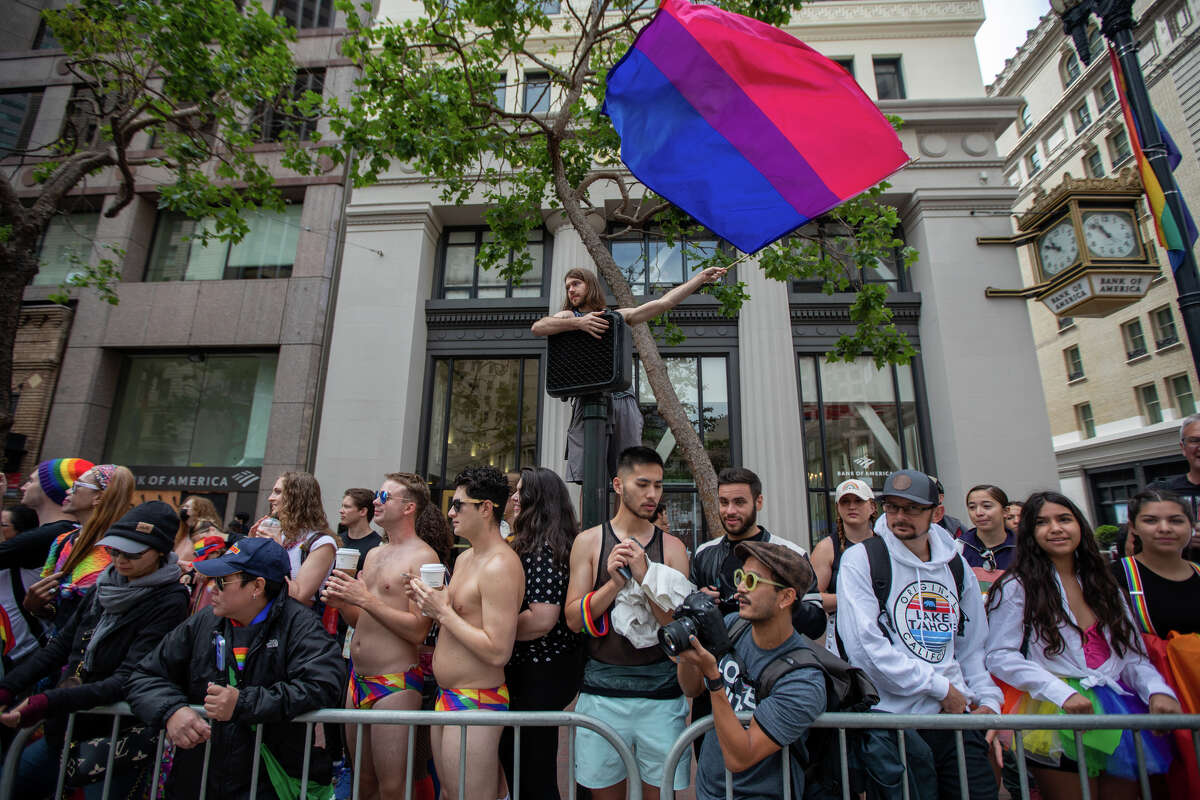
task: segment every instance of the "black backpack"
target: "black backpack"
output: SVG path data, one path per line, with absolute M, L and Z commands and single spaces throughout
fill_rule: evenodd
M 888 599 L 892 586 L 892 562 L 885 543 L 880 536 L 875 535 L 856 545 L 866 549 L 870 577 L 878 608 L 877 623 L 885 638 L 892 642 L 892 634 L 895 630 L 893 622 L 886 612 Z M 958 599 L 959 615 L 957 636 L 964 636 L 968 619 L 964 613 L 962 600 L 966 568 L 961 553 L 957 553 L 948 563 L 955 585 Z M 839 653 L 845 658 L 845 651 L 841 638 L 837 635 L 836 640 Z
M 742 668 L 744 679 L 754 687 L 756 703 L 764 700 L 779 680 L 792 671 L 804 667 L 818 668 L 825 677 L 826 712 L 866 712 L 878 702 L 877 690 L 865 673 L 801 634 L 802 645 L 777 656 L 764 667 L 756 680 L 751 679 Z M 809 729 L 805 749 L 798 749 L 796 742 L 788 745 L 789 754 L 799 763 L 804 765 L 805 783 L 805 798 L 841 797 L 841 760 L 836 730 L 820 728 Z M 749 630 L 751 623 L 739 617 L 728 629 L 730 640 L 733 645 Z M 854 739 L 859 732 L 847 731 L 848 738 Z

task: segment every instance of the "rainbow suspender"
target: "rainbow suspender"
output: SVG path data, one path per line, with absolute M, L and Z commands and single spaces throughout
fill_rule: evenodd
M 1145 598 L 1144 588 L 1136 560 L 1132 557 L 1126 557 L 1121 560 L 1129 589 L 1133 609 L 1140 623 L 1143 632 L 1154 635 L 1158 635 L 1151 621 Z

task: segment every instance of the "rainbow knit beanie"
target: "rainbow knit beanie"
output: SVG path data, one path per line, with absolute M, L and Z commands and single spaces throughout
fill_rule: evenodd
M 92 462 L 79 458 L 59 458 L 41 462 L 38 466 L 36 471 L 40 486 L 45 495 L 56 504 L 61 505 L 74 481 L 94 466 Z

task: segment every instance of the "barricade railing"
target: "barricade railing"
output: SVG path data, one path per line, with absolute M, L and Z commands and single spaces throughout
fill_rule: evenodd
M 874 713 L 824 713 L 810 727 L 837 730 L 843 800 L 850 800 L 847 730 L 896 730 L 898 754 L 905 771 L 901 781 L 903 800 L 909 800 L 908 766 L 904 735 L 905 730 L 955 730 L 958 779 L 962 799 L 968 800 L 969 794 L 963 731 L 1012 730 L 1021 800 L 1030 800 L 1030 787 L 1024 747 L 1024 732 L 1043 730 L 1133 730 L 1141 797 L 1150 799 L 1151 791 L 1142 736 L 1144 731 L 1189 730 L 1193 753 L 1200 762 L 1200 715 L 975 715 L 929 715 Z M 675 793 L 669 777 L 694 740 L 713 728 L 713 717 L 705 717 L 687 727 L 669 751 L 663 767 L 664 782 L 660 789 L 660 800 L 674 800 Z M 1091 800 L 1083 737 L 1075 736 L 1075 753 L 1083 800 Z M 785 748 L 781 766 L 782 798 L 792 800 L 791 763 Z M 732 773 L 724 769 L 726 800 L 734 800 Z M 746 725 L 752 717 L 752 713 L 739 713 L 738 718 Z
M 467 727 L 513 727 L 513 785 L 510 789 L 513 800 L 519 800 L 521 779 L 520 773 L 521 731 L 523 727 L 549 727 L 586 728 L 598 734 L 614 747 L 625 767 L 629 800 L 642 800 L 642 784 L 635 756 L 629 747 L 607 723 L 587 715 L 570 712 L 490 711 L 408 711 L 369 709 L 323 709 L 298 716 L 290 722 L 305 725 L 305 745 L 303 766 L 299 784 L 300 800 L 306 800 L 313 739 L 313 726 L 319 723 L 356 726 L 351 800 L 359 800 L 364 725 L 404 725 L 409 728 L 404 800 L 412 800 L 413 787 L 414 729 L 419 726 L 461 727 L 459 753 L 466 754 Z M 109 799 L 114 770 L 115 744 L 119 734 L 121 716 L 133 716 L 128 704 L 122 703 L 73 713 L 68 717 L 57 778 L 56 798 L 62 797 L 66 776 L 68 750 L 78 714 L 111 715 L 113 720 L 108 759 L 102 791 L 102 800 Z M 24 729 L 18 733 L 5 756 L 0 781 L 0 800 L 13 800 L 17 768 L 22 752 L 34 729 Z M 261 752 L 263 725 L 257 725 L 249 799 L 256 800 L 262 759 Z M 151 788 L 150 800 L 160 797 L 158 786 L 166 735 L 164 729 L 158 734 Z M 568 736 L 567 775 L 568 799 L 575 800 L 574 736 Z M 211 739 L 205 743 L 199 798 L 206 796 L 211 755 Z M 460 759 L 458 776 L 459 800 L 464 800 L 466 757 Z M 203 716 L 202 706 L 191 707 Z

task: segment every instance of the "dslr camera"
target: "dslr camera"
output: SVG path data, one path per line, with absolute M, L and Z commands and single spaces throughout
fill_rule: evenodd
M 703 647 L 718 659 L 732 648 L 722 614 L 711 597 L 703 592 L 697 591 L 687 596 L 679 607 L 675 609 L 673 621 L 659 629 L 657 635 L 661 648 L 669 655 L 674 657 L 691 648 L 690 636 L 695 635 Z

